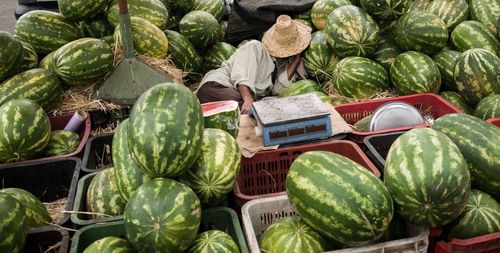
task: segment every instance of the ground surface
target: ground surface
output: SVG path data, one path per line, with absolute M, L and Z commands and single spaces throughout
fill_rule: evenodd
M 15 9 L 17 5 L 17 0 L 0 0 L 0 31 L 6 31 L 10 33 L 13 33 L 15 22 L 16 22 L 14 14 Z

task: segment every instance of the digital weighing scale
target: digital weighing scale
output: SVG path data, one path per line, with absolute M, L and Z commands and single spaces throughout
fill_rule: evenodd
M 330 107 L 321 101 L 315 94 L 310 93 L 302 95 L 281 98 L 261 100 L 253 103 L 253 113 L 257 122 L 257 127 L 256 131 L 260 133 L 263 139 L 264 146 L 269 146 L 285 144 L 302 141 L 326 138 L 332 136 L 332 130 L 331 111 Z

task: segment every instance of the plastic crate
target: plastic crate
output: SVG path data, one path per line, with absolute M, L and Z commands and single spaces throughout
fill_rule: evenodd
M 498 118 L 491 118 L 486 121 L 500 128 L 500 117 L 496 117 Z
M 399 137 L 407 131 L 398 131 L 400 132 L 395 132 L 383 134 L 379 134 L 366 137 L 363 141 L 365 145 L 366 150 L 365 152 L 367 155 L 383 175 L 383 171 L 385 164 L 385 160 L 387 156 L 389 150 L 391 146 L 395 141 Z
M 324 142 L 276 149 L 276 150 L 260 152 L 251 158 L 242 158 L 240 171 L 234 186 L 234 203 L 237 211 L 249 200 L 280 195 L 285 194 L 285 184 L 286 178 L 289 168 L 294 160 L 303 153 L 310 151 L 330 151 L 345 156 L 358 163 L 372 172 L 379 178 L 381 174 L 377 169 L 356 144 L 350 141 L 338 141 Z
M 87 118 L 80 127 L 77 132 L 80 137 L 80 144 L 74 152 L 68 154 L 56 156 L 48 157 L 41 158 L 17 162 L 4 164 L 0 164 L 0 168 L 13 165 L 22 164 L 26 164 L 37 163 L 43 161 L 55 159 L 59 158 L 77 156 L 83 149 L 88 138 L 90 134 L 90 120 L 87 116 Z M 74 114 L 66 114 L 66 115 L 51 117 L 50 118 L 51 127 L 52 131 L 57 130 L 62 130 L 66 125 Z
M 98 128 L 105 128 L 109 126 L 111 124 L 118 124 L 129 117 L 130 111 L 131 108 L 127 107 L 122 107 L 124 108 L 120 108 L 111 110 L 93 110 L 89 111 L 90 118 L 91 122 L 91 129 L 94 130 Z
M 500 253 L 500 232 L 496 232 L 498 233 L 494 233 L 467 239 L 454 239 L 449 242 L 440 241 L 436 243 L 435 253 Z
M 232 237 L 239 247 L 241 253 L 249 253 L 248 249 L 237 214 L 230 208 L 223 207 L 219 208 L 206 209 L 202 211 L 201 223 L 199 232 L 215 229 L 221 230 L 227 232 Z M 97 224 L 96 224 L 85 227 L 81 229 L 73 236 L 71 246 L 70 253 L 81 253 L 89 245 L 93 242 L 107 236 L 115 236 L 125 238 L 125 233 L 123 224 L 123 220 Z
M 286 195 L 253 200 L 245 204 L 242 209 L 242 217 L 243 227 L 250 252 L 253 253 L 260 253 L 259 242 L 261 236 L 267 228 L 277 220 L 284 217 L 291 217 L 298 216 L 294 210 Z M 428 249 L 428 241 L 429 229 L 418 227 L 408 224 L 407 229 L 410 237 L 408 238 L 381 243 L 376 244 L 364 247 L 327 251 L 333 253 L 380 253 L 387 252 L 426 253 Z
M 82 171 L 89 173 L 95 172 L 103 168 L 112 167 L 112 146 L 113 134 L 107 134 L 89 138 L 86 144 L 82 162 Z
M 419 94 L 403 96 L 391 98 L 373 100 L 365 102 L 361 102 L 346 104 L 335 106 L 335 108 L 348 124 L 354 125 L 357 122 L 365 117 L 371 115 L 380 106 L 386 103 L 400 101 L 406 102 L 423 111 L 429 112 L 435 119 L 447 114 L 454 113 L 462 113 L 464 112 L 436 94 L 428 93 L 423 94 Z M 360 144 L 366 136 L 391 132 L 398 131 L 408 130 L 416 127 L 429 126 L 429 124 L 424 124 L 422 125 L 410 126 L 376 131 L 364 132 L 360 132 L 353 129 L 351 135 L 354 141 Z
M 67 253 L 69 246 L 69 239 L 70 237 L 68 231 L 56 226 L 51 225 L 37 228 L 33 228 L 29 230 L 23 252 L 40 252 Z
M 32 162 L 31 164 L 14 165 L 9 167 L 0 168 L 0 180 L 2 188 L 20 188 L 28 191 L 44 202 L 52 202 L 67 197 L 66 211 L 72 210 L 80 169 L 81 161 L 77 158 L 62 158 L 49 161 Z M 69 225 L 70 214 L 66 213 L 61 221 L 56 224 L 65 226 Z

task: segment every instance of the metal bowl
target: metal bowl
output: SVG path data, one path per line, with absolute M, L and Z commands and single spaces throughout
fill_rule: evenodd
M 376 109 L 371 118 L 369 126 L 370 131 L 376 131 L 394 128 L 404 127 L 416 125 L 420 125 L 426 123 L 420 111 L 413 106 L 407 103 L 403 102 L 391 102 L 382 105 Z

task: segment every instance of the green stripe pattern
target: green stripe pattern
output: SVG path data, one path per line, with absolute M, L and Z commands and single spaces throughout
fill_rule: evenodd
M 24 207 L 26 218 L 28 228 L 38 227 L 47 225 L 51 223 L 52 219 L 47 210 L 41 201 L 31 193 L 25 190 L 17 188 L 5 188 L 0 190 L 0 193 L 4 193 L 9 195 L 17 200 Z
M 399 49 L 391 36 L 385 36 L 381 37 L 378 43 L 378 46 L 372 57 L 373 60 L 379 64 L 388 72 L 390 71 L 390 68 L 396 57 L 401 53 L 400 49 Z
M 171 30 L 166 30 L 165 33 L 168 39 L 169 43 L 168 53 L 170 56 L 170 58 L 176 67 L 188 73 L 188 77 L 194 79 L 201 77 L 202 73 L 202 60 L 200 56 L 197 52 L 193 44 L 183 35 L 175 31 Z
M 327 81 L 331 78 L 331 74 L 335 68 L 336 65 L 340 59 L 333 51 L 333 50 L 329 44 L 326 35 L 324 31 L 317 31 L 312 34 L 312 39 L 308 48 L 305 52 L 303 58 L 303 62 L 307 72 L 310 76 L 319 82 L 323 82 Z
M 139 187 L 137 191 L 131 197 L 125 209 L 124 222 L 126 237 L 133 245 L 138 252 L 181 252 L 187 249 L 196 237 L 200 225 L 201 217 L 201 212 L 200 201 L 194 192 L 188 187 L 171 179 L 157 178 L 146 183 Z
M 159 0 L 128 0 L 128 9 L 130 17 L 138 17 L 146 20 L 150 22 L 156 26 L 161 29 L 165 29 L 167 26 L 167 21 L 169 17 L 169 13 L 167 9 L 163 3 Z M 107 13 L 109 22 L 114 26 L 116 26 L 120 23 L 119 16 L 119 11 L 118 0 L 113 0 L 109 6 Z
M 203 135 L 203 139 L 201 147 L 201 152 L 193 166 L 192 166 L 180 177 L 180 181 L 192 189 L 198 196 L 203 206 L 217 206 L 226 196 L 232 190 L 240 169 L 240 162 L 241 158 L 239 146 L 235 139 L 228 133 L 219 129 L 205 129 Z
M 61 84 L 57 76 L 52 72 L 48 70 L 40 68 L 35 68 L 18 74 L 12 77 L 1 84 L 0 85 L 0 105 L 14 99 L 29 99 L 37 103 L 45 109 L 49 109 L 57 103 L 59 102 L 62 92 Z
M 441 18 L 446 24 L 448 30 L 452 31 L 455 26 L 468 19 L 469 15 L 469 5 L 467 0 L 433 0 L 430 4 L 427 11 Z
M 397 212 L 406 220 L 417 225 L 435 227 L 444 225 L 455 219 L 464 210 L 471 187 L 469 171 L 465 160 L 457 146 L 445 135 L 435 130 L 427 128 L 418 128 L 409 131 L 398 138 L 392 145 L 387 156 L 384 173 L 384 181 L 395 202 Z
M 152 23 L 144 19 L 137 17 L 131 17 L 132 30 L 132 34 L 134 49 L 140 54 L 148 56 L 162 59 L 166 57 L 167 55 L 169 43 L 168 39 L 161 29 L 156 26 Z M 121 43 L 121 38 L 120 29 L 118 25 L 115 30 L 115 41 Z
M 164 3 L 168 10 L 170 10 L 174 13 L 181 16 L 189 12 L 193 8 L 195 0 L 181 0 L 183 1 L 175 0 L 162 0 L 163 4 Z
M 194 163 L 200 153 L 203 136 L 204 124 L 201 108 L 197 97 L 186 87 L 180 84 L 170 83 L 163 83 L 155 86 L 144 92 L 139 98 L 131 111 L 128 129 L 128 141 L 133 159 L 140 165 L 146 175 L 152 178 L 159 177 L 171 177 L 180 175 Z
M 306 79 L 307 80 L 300 80 L 293 83 L 289 86 L 284 89 L 283 90 L 278 97 L 282 98 L 283 97 L 293 96 L 300 95 L 316 91 L 320 91 L 322 90 L 320 85 L 314 81 Z
M 79 22 L 79 26 L 80 32 L 84 37 L 101 38 L 106 36 L 113 35 L 114 29 L 114 28 L 110 23 L 105 15 L 100 15 L 95 18 L 91 20 L 87 20 Z
M 383 35 L 387 36 L 391 35 L 392 31 L 394 27 L 397 22 L 397 20 L 379 20 L 378 23 L 380 30 L 380 34 Z M 392 40 L 392 37 L 391 38 Z
M 432 1 L 433 0 L 413 0 L 408 9 L 408 12 L 417 12 L 415 11 L 425 12 L 427 11 Z
M 211 14 L 216 18 L 218 22 L 220 22 L 224 15 L 224 2 L 220 0 L 195 0 L 193 6 L 192 11 L 200 10 L 201 11 L 205 11 Z
M 343 156 L 334 153 L 323 151 L 311 151 L 301 155 L 292 163 L 286 179 L 286 190 L 291 202 L 295 207 L 300 217 L 310 226 L 324 236 L 350 247 L 363 246 L 372 243 L 382 236 L 393 216 L 393 204 L 389 193 L 383 182 L 362 166 Z
M 500 144 L 500 128 L 486 122 L 476 117 L 464 114 L 451 114 L 438 118 L 435 122 L 432 128 L 437 130 L 445 134 L 456 144 L 467 161 L 473 165 L 470 168 L 474 187 L 490 194 L 499 201 L 500 197 Z
M 457 62 L 462 53 L 459 52 L 446 47 L 441 50 L 432 56 L 433 61 L 437 66 L 440 72 L 442 80 L 442 84 L 445 88 L 449 90 L 456 91 L 457 89 L 454 77 L 454 69 Z
M 235 47 L 228 43 L 222 42 L 217 42 L 212 46 L 204 52 L 203 61 L 205 71 L 208 71 L 214 69 L 219 68 L 224 61 L 230 58 L 231 55 L 236 51 Z
M 205 11 L 191 11 L 182 18 L 179 24 L 179 30 L 185 37 L 191 41 L 196 48 L 201 50 L 209 47 L 217 42 L 220 28 L 219 24 L 213 15 Z
M 218 230 L 210 230 L 204 232 L 197 235 L 194 241 L 186 253 L 240 253 L 239 248 L 230 235 L 222 231 Z
M 110 0 L 58 0 L 58 8 L 60 13 L 65 17 L 70 20 L 76 21 L 87 20 L 94 18 L 95 16 L 104 11 Z
M 456 92 L 450 91 L 447 91 L 439 93 L 440 96 L 455 106 L 463 111 L 467 114 L 472 114 L 473 112 L 472 108 L 468 105 L 464 97 L 463 96 Z
M 500 43 L 497 37 L 489 31 L 486 26 L 481 23 L 477 21 L 465 21 L 460 24 L 455 28 L 451 34 L 451 40 L 453 44 L 459 51 L 463 52 L 469 49 L 478 48 L 485 49 L 497 55 L 500 55 Z
M 24 57 L 23 44 L 8 33 L 6 32 L 0 31 L 0 43 L 2 46 L 0 49 L 0 59 L 3 59 L 0 62 L 0 82 L 8 78 L 17 71 L 19 67 L 22 63 Z
M 474 116 L 486 120 L 490 118 L 493 118 L 500 117 L 500 94 L 492 94 L 482 99 L 478 104 L 474 111 Z
M 260 248 L 262 252 L 274 253 L 291 252 L 323 252 L 328 249 L 328 241 L 321 235 L 304 222 L 304 221 L 297 217 L 285 217 L 276 221 L 266 229 L 262 236 L 260 244 Z
M 390 79 L 400 94 L 404 95 L 408 94 L 423 93 L 436 93 L 439 91 L 441 84 L 441 76 L 438 68 L 429 56 L 419 52 L 409 51 L 397 56 L 390 69 Z
M 327 20 L 328 15 L 337 8 L 342 6 L 351 5 L 351 1 L 347 0 L 319 0 L 314 3 L 314 4 L 311 10 L 310 16 L 313 24 L 315 28 L 319 30 L 323 30 L 325 28 Z
M 377 93 L 385 90 L 389 88 L 389 78 L 386 70 L 376 62 L 364 57 L 346 57 L 337 64 L 332 76 L 332 83 L 334 88 L 344 96 L 359 99 L 369 98 Z
M 33 101 L 25 99 L 14 99 L 0 106 L 0 162 L 4 163 L 30 159 L 40 154 L 49 142 L 51 133 L 51 127 L 49 119 L 47 115 L 41 107 Z
M 132 253 L 134 252 L 132 247 L 130 243 L 126 240 L 118 237 L 109 236 L 95 241 L 86 248 L 83 252 L 84 253 Z
M 24 71 L 35 68 L 38 66 L 38 57 L 37 53 L 33 47 L 28 43 L 24 42 L 22 42 L 23 50 L 23 59 L 21 64 L 19 68 L 21 70 L 19 71 Z
M 227 103 L 224 110 L 218 112 L 210 115 L 204 115 L 204 125 L 205 129 L 210 128 L 220 129 L 228 133 L 235 139 L 237 138 L 239 130 L 240 116 L 240 110 L 237 101 L 227 101 Z
M 360 3 L 363 9 L 364 9 L 371 15 L 376 19 L 381 20 L 393 20 L 397 19 L 402 15 L 407 12 L 409 7 L 413 0 L 361 0 Z
M 34 10 L 36 11 L 31 11 L 20 17 L 17 21 L 15 27 L 15 31 L 16 37 L 22 41 L 30 43 L 37 52 L 39 54 L 47 54 L 74 40 L 78 39 L 80 35 L 77 25 L 60 14 L 54 12 L 42 10 Z
M 491 33 L 499 35 L 498 27 L 498 18 L 500 15 L 500 2 L 497 0 L 469 0 L 470 10 L 470 19 L 478 21 L 482 23 L 489 29 Z
M 434 14 L 423 12 L 409 12 L 401 17 L 396 24 L 393 31 L 394 40 L 400 48 L 409 51 L 418 51 L 430 55 L 442 49 L 448 43 L 448 31 L 443 20 Z
M 48 70 L 49 70 L 55 73 L 53 70 L 52 66 L 53 56 L 54 55 L 56 51 L 54 51 L 48 54 L 40 60 L 39 65 L 38 63 L 38 68 L 42 68 Z
M 119 194 L 116 182 L 116 175 L 113 168 L 109 168 L 98 172 L 94 175 L 87 189 L 86 202 L 87 211 L 95 214 L 90 215 L 94 219 L 105 218 L 104 214 L 113 216 L 122 215 L 127 203 Z
M 77 133 L 65 130 L 56 130 L 52 131 L 51 138 L 44 152 L 46 156 L 56 156 L 69 154 L 73 152 L 77 149 L 80 144 L 80 138 Z
M 4 252 L 11 252 L 15 253 L 22 252 L 26 240 L 27 230 L 25 210 L 21 203 L 9 195 L 8 194 L 0 193 L 0 217 L 2 217 L 2 222 L 0 222 L 0 249 Z

